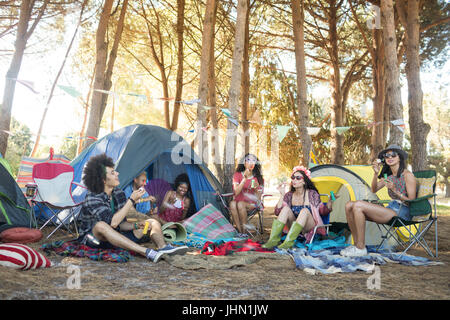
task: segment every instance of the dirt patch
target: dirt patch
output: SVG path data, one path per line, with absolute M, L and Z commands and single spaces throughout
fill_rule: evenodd
M 450 299 L 449 281 L 450 277 L 450 216 L 442 216 L 438 218 L 439 246 L 439 260 L 445 265 L 429 266 L 406 266 L 390 263 L 380 266 L 381 274 L 381 289 L 370 291 L 367 287 L 367 279 L 371 274 L 363 272 L 343 273 L 328 275 L 319 274 L 311 275 L 296 268 L 292 259 L 273 259 L 264 258 L 256 259 L 250 264 L 237 265 L 228 269 L 192 269 L 178 268 L 164 260 L 154 264 L 143 258 L 137 257 L 126 263 L 97 262 L 84 258 L 64 257 L 52 254 L 48 257 L 56 266 L 46 269 L 20 271 L 0 266 L 0 299 L 37 299 L 41 300 L 64 299 L 82 300 L 99 299 L 235 299 L 243 300 L 264 299 L 284 300 L 315 299 Z M 267 240 L 273 217 L 273 208 L 267 208 L 265 215 L 265 233 L 262 240 Z M 70 277 L 75 274 L 78 269 L 80 273 L 80 288 L 69 289 L 67 285 Z M 410 250 L 411 255 L 427 257 L 424 250 L 420 247 Z M 434 226 L 426 239 L 434 246 Z M 50 240 L 69 239 L 62 233 L 57 233 Z M 49 240 L 44 240 L 28 245 L 36 249 Z M 220 259 L 224 257 L 208 257 L 212 259 Z M 196 253 L 193 248 L 191 254 Z

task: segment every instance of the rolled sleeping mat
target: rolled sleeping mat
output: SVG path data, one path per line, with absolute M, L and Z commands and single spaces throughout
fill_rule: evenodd
M 183 224 L 176 222 L 168 222 L 162 226 L 162 231 L 164 238 L 166 242 L 175 242 L 182 241 L 186 240 L 187 236 L 187 232 L 186 229 Z

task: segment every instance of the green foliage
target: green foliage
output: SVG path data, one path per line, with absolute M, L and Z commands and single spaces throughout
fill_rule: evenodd
M 72 160 L 76 157 L 77 150 L 78 144 L 78 140 L 75 138 L 80 134 L 75 132 L 71 132 L 64 135 L 72 138 L 66 138 L 60 148 L 59 152 L 54 151 L 56 152 L 56 153 L 65 155 L 68 158 Z
M 446 22 L 424 31 L 421 35 L 420 42 L 420 48 L 421 50 L 420 57 L 424 67 L 429 67 L 433 66 L 438 68 L 443 66 L 447 62 L 449 49 L 450 37 L 450 23 Z M 420 19 L 421 29 L 443 18 L 450 16 L 450 4 L 448 1 L 440 0 L 429 0 L 423 2 L 424 6 L 420 15 Z
M 5 158 L 9 163 L 11 167 L 14 178 L 15 176 L 16 178 L 21 159 L 24 156 L 28 156 L 32 149 L 31 132 L 27 126 L 20 123 L 12 117 L 11 130 L 12 134 L 10 136 L 8 140 L 7 152 Z

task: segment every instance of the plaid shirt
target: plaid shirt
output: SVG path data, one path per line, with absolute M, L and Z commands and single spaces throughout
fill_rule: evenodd
M 88 191 L 80 212 L 80 221 L 79 232 L 80 236 L 83 236 L 91 231 L 97 222 L 103 221 L 110 225 L 114 214 L 112 210 L 109 196 L 104 192 L 97 194 Z M 112 190 L 112 198 L 114 202 L 114 212 L 118 211 L 126 205 L 127 198 L 123 190 L 116 188 Z

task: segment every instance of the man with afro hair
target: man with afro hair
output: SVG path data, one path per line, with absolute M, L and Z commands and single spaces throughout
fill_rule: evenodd
M 134 223 L 126 222 L 126 216 L 132 213 L 136 213 L 133 206 L 146 192 L 142 189 L 134 190 L 127 199 L 124 191 L 119 188 L 119 173 L 114 169 L 115 165 L 112 159 L 105 154 L 100 154 L 89 159 L 84 169 L 83 181 L 88 191 L 80 213 L 80 235 L 79 240 L 91 247 L 107 249 L 117 247 L 138 253 L 155 262 L 159 260 L 163 254 L 176 254 L 185 253 L 189 247 L 183 246 L 176 247 L 165 243 L 160 224 L 156 219 L 148 219 Z M 149 249 L 141 245 L 147 233 L 156 245 L 158 250 Z M 148 223 L 148 232 L 144 233 L 146 222 Z

